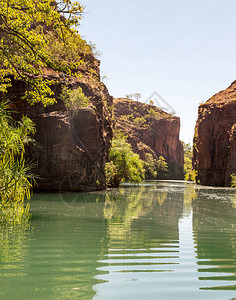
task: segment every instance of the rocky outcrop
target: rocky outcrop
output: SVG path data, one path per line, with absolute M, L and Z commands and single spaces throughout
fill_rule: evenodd
M 53 79 L 56 83 L 53 87 L 57 103 L 44 108 L 42 104 L 31 106 L 26 102 L 22 101 L 21 97 L 23 96 L 27 87 L 25 82 L 12 80 L 12 87 L 8 94 L 15 97 L 13 108 L 21 114 L 15 114 L 16 119 L 22 114 L 26 114 L 34 121 L 36 128 L 35 143 L 27 148 L 27 157 L 35 164 L 34 173 L 38 176 L 36 188 L 47 190 L 62 190 L 87 191 L 104 188 L 105 184 L 105 177 L 104 168 L 112 134 L 110 115 L 108 107 L 112 105 L 113 100 L 106 88 L 102 83 L 98 81 L 94 82 L 84 78 L 80 80 L 74 77 L 67 77 L 66 80 L 69 88 L 74 89 L 81 87 L 85 96 L 89 97 L 89 105 L 86 107 L 79 107 L 72 109 L 67 109 L 60 97 L 64 79 L 60 78 L 58 73 L 51 73 L 43 76 L 47 79 Z
M 199 106 L 198 119 L 196 124 L 193 148 L 193 167 L 198 171 L 198 179 L 201 185 L 224 186 L 229 186 L 231 181 L 230 176 L 231 174 L 236 172 L 236 80 L 227 89 L 216 94 L 205 103 Z
M 183 156 L 183 145 L 179 139 L 180 123 L 179 117 L 176 117 L 166 113 L 153 105 L 146 104 L 128 99 L 118 98 L 120 99 L 114 99 L 114 113 L 116 126 L 116 130 L 120 130 L 126 133 L 128 137 L 128 142 L 132 145 L 133 151 L 139 154 L 141 159 L 145 160 L 146 153 L 151 153 L 156 158 L 163 156 L 171 167 L 177 170 L 177 172 L 169 172 L 169 178 L 178 179 L 182 179 L 183 165 L 184 161 Z

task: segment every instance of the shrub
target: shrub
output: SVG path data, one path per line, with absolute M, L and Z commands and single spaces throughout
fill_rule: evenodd
M 71 90 L 66 86 L 64 86 L 62 90 L 61 97 L 65 105 L 68 109 L 75 109 L 83 107 L 87 107 L 89 104 L 89 98 L 85 96 L 83 92 L 81 87 L 79 87 L 76 89 Z
M 24 202 L 25 197 L 30 198 L 30 190 L 32 186 L 30 168 L 24 159 L 25 145 L 31 141 L 29 135 L 35 132 L 33 121 L 24 116 L 20 122 L 16 122 L 12 120 L 7 109 L 8 107 L 7 102 L 0 102 L 0 205 L 2 209 L 7 204 L 13 202 Z
M 128 181 L 130 182 L 134 182 L 138 183 L 144 180 L 144 162 L 140 159 L 139 155 L 133 152 L 131 145 L 127 141 L 126 135 L 116 133 L 112 141 L 112 145 L 110 150 L 109 157 L 110 162 L 107 164 L 106 169 L 108 185 L 113 186 L 118 186 L 120 182 Z
M 231 187 L 232 187 L 236 188 L 236 174 L 234 173 L 232 174 L 231 175 Z
M 159 179 L 163 179 L 165 178 L 168 171 L 168 164 L 166 162 L 164 157 L 163 156 L 159 156 L 159 157 L 156 164 L 157 168 L 156 166 L 157 172 L 157 178 Z
M 142 126 L 146 123 L 146 119 L 143 117 L 136 117 L 133 121 L 136 126 Z
M 146 153 L 145 156 L 145 162 L 144 166 L 145 170 L 145 178 L 148 179 L 155 179 L 157 176 L 157 171 L 156 169 L 157 165 L 157 161 L 153 156 L 151 153 Z
M 154 118 L 158 118 L 156 119 L 160 118 L 161 114 L 159 112 L 152 108 L 151 107 L 148 111 L 150 116 Z
M 189 171 L 189 172 L 185 174 L 184 180 L 188 181 L 192 181 L 196 183 L 197 179 L 197 172 L 196 170 L 193 170 Z

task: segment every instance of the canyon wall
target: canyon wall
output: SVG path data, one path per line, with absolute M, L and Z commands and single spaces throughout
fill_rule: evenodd
M 59 74 L 51 71 L 49 74 L 45 74 L 44 77 L 49 80 L 53 79 L 56 83 L 52 88 L 54 92 L 57 102 L 51 106 L 45 107 L 41 104 L 31 106 L 25 101 L 21 99 L 27 88 L 26 82 L 12 80 L 12 87 L 7 95 L 14 96 L 13 104 L 12 108 L 16 111 L 14 118 L 19 118 L 23 114 L 31 118 L 35 124 L 36 128 L 35 142 L 28 147 L 27 152 L 27 158 L 34 163 L 34 173 L 38 176 L 36 188 L 41 190 L 72 191 L 88 191 L 105 188 L 106 183 L 104 169 L 112 134 L 111 122 L 109 108 L 112 104 L 113 99 L 109 94 L 105 86 L 99 81 L 95 81 L 85 77 L 82 79 L 66 76 L 67 87 L 72 90 L 81 87 L 86 97 L 89 97 L 89 105 L 86 107 L 77 107 L 72 109 L 68 109 L 61 99 L 61 93 L 65 78 L 62 79 Z
M 230 175 L 236 172 L 236 81 L 234 81 L 227 89 L 218 93 L 212 97 L 205 103 L 199 106 L 198 117 L 195 129 L 195 133 L 193 145 L 193 166 L 196 171 L 197 169 L 199 183 L 203 185 L 222 186 L 229 186 L 231 181 Z
M 169 165 L 170 169 L 172 168 L 172 177 L 170 171 L 168 178 L 177 179 L 182 179 L 183 175 L 183 165 L 184 161 L 183 154 L 183 145 L 179 139 L 180 123 L 179 117 L 176 117 L 166 113 L 153 105 L 146 104 L 128 99 L 118 98 L 120 99 L 114 99 L 114 109 L 115 125 L 116 129 L 125 132 L 128 137 L 128 142 L 132 145 L 133 151 L 139 154 L 141 159 L 145 160 L 145 153 L 151 153 L 156 158 L 163 156 Z

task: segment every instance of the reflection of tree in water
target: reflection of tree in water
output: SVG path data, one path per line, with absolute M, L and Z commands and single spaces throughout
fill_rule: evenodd
M 196 185 L 191 183 L 187 183 L 185 184 L 184 195 L 184 210 L 183 214 L 186 215 L 190 215 L 192 211 L 192 204 L 193 202 L 196 198 Z
M 236 209 L 236 194 L 233 198 L 232 196 L 231 202 L 232 200 L 232 208 Z
M 236 210 L 227 190 L 219 190 L 209 189 L 207 190 L 199 190 L 198 194 L 193 206 L 193 227 L 195 239 L 195 243 L 197 247 L 197 254 L 199 269 L 199 279 L 204 281 L 207 280 L 204 284 L 209 286 L 204 288 L 208 289 L 229 290 L 235 290 L 236 288 L 234 284 L 236 277 L 236 251 L 235 253 L 236 245 L 235 233 L 236 227 Z M 225 286 L 224 282 L 228 284 L 228 286 Z M 232 285 L 228 283 L 232 281 Z
M 102 259 L 107 251 L 106 226 L 103 216 L 103 212 L 104 202 L 96 202 L 96 196 L 92 197 L 91 201 L 85 205 L 84 198 L 78 205 L 78 207 L 70 207 L 61 201 L 60 196 L 55 195 L 37 195 L 31 200 L 32 211 L 31 229 L 27 231 L 26 223 L 20 227 L 15 224 L 0 227 L 1 243 L 1 259 L 0 263 L 1 269 L 0 286 L 5 286 L 5 289 L 0 289 L 0 299 L 7 299 L 49 299 L 92 299 L 96 293 L 93 289 L 93 285 L 104 282 L 94 277 L 102 272 L 97 270 L 100 265 L 99 260 Z
M 172 194 L 165 190 L 157 189 L 154 187 L 141 186 L 139 187 L 120 188 L 117 192 L 114 191 L 107 193 L 104 210 L 104 216 L 108 221 L 108 231 L 110 239 L 110 247 L 120 247 L 121 245 L 134 244 L 138 247 L 142 246 L 150 238 L 157 239 L 170 240 L 168 239 L 178 240 L 178 219 L 182 213 L 182 208 L 183 204 L 181 199 L 182 195 L 177 203 Z
M 102 274 L 98 269 L 100 266 L 99 260 L 103 259 L 105 253 L 107 253 L 107 237 L 106 223 L 103 217 L 104 197 L 91 194 L 86 204 L 83 194 L 77 194 L 78 198 L 78 205 L 70 207 L 64 204 L 56 202 L 55 203 L 49 202 L 47 210 L 52 212 L 54 208 L 58 215 L 58 219 L 53 222 L 47 222 L 47 214 L 38 221 L 36 217 L 34 224 L 39 228 L 38 232 L 34 236 L 36 242 L 32 241 L 31 247 L 36 257 L 38 254 L 37 245 L 37 241 L 40 240 L 40 248 L 43 256 L 40 260 L 39 265 L 47 261 L 50 263 L 50 272 L 47 276 L 45 281 L 48 282 L 49 290 L 53 299 L 92 299 L 96 293 L 92 287 L 104 281 L 96 279 L 96 275 Z M 48 294 L 41 289 L 39 294 L 42 299 L 49 299 Z M 38 286 L 34 284 L 35 289 L 40 289 L 40 282 Z M 55 285 L 57 289 L 49 287 Z M 47 248 L 52 249 L 48 252 Z M 49 241 L 48 236 L 52 238 Z M 35 263 L 31 262 L 32 266 Z M 54 216 L 49 217 L 54 218 Z
M 0 209 L 0 263 L 0 270 L 4 268 L 4 273 L 14 268 L 12 264 L 18 262 L 22 261 L 25 249 L 25 236 L 27 231 L 30 227 L 29 216 L 29 205 L 25 206 L 23 203 L 17 202 L 19 203 L 10 203 L 6 205 Z M 14 274 L 9 273 L 9 276 L 13 276 Z M 1 270 L 0 274 L 2 274 Z

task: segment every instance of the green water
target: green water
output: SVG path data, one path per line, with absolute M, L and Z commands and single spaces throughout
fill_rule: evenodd
M 236 202 L 235 191 L 231 189 L 200 187 L 180 182 L 156 182 L 138 186 L 126 186 L 113 190 L 83 194 L 38 194 L 33 197 L 30 210 L 31 218 L 28 222 L 13 224 L 0 224 L 0 299 L 96 299 L 159 299 L 207 299 L 236 299 Z

